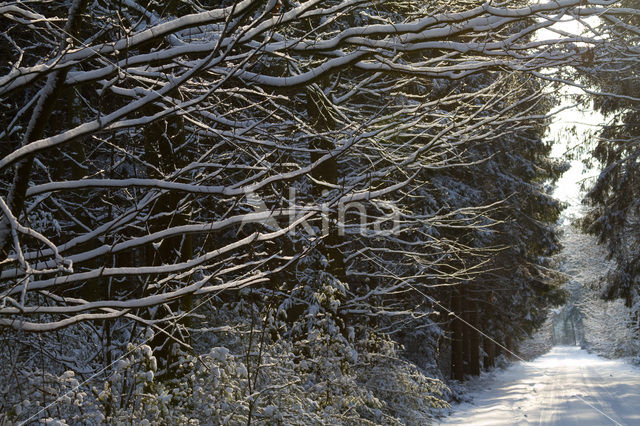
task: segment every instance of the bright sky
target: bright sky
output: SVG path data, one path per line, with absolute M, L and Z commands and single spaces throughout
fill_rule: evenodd
M 604 119 L 599 113 L 592 110 L 583 111 L 576 108 L 572 108 L 560 112 L 555 118 L 548 131 L 546 138 L 554 141 L 552 157 L 561 158 L 569 151 L 585 141 L 590 132 L 594 132 Z M 561 178 L 557 183 L 554 196 L 570 205 L 564 213 L 565 216 L 572 217 L 580 214 L 583 193 L 580 189 L 580 182 L 587 178 L 597 176 L 598 170 L 586 170 L 581 160 L 588 154 L 582 153 L 570 162 L 571 167 Z M 571 100 L 563 96 L 563 106 L 572 104 Z M 568 93 L 568 89 L 563 89 Z M 570 131 L 575 128 L 575 132 Z
M 595 131 L 604 120 L 601 114 L 588 108 L 577 108 L 564 109 L 556 115 L 547 133 L 546 138 L 554 141 L 552 156 L 556 158 L 560 158 L 585 140 L 589 133 Z M 564 212 L 564 216 L 570 217 L 580 216 L 583 194 L 580 190 L 580 182 L 589 177 L 597 175 L 598 170 L 585 170 L 581 160 L 585 155 L 581 154 L 571 161 L 571 167 L 558 182 L 554 194 L 559 199 L 570 204 Z M 581 90 L 571 87 L 565 87 L 557 94 L 562 98 L 557 110 L 561 110 L 576 103 L 570 96 L 574 94 L 582 94 Z M 568 19 L 553 26 L 558 29 L 575 34 L 580 34 L 585 27 L 577 21 L 570 21 Z M 550 39 L 560 37 L 555 33 L 548 30 L 540 30 L 537 39 Z M 594 24 L 597 18 L 587 20 Z

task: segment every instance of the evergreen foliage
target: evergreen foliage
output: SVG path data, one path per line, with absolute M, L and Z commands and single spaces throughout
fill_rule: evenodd
M 425 424 L 447 403 L 445 380 L 478 373 L 544 323 L 548 307 L 563 300 L 549 257 L 559 249 L 554 224 L 562 207 L 550 196 L 550 187 L 566 166 L 549 158 L 550 148 L 542 139 L 554 101 L 534 71 L 575 61 L 590 47 L 569 48 L 531 41 L 535 29 L 553 24 L 538 18 L 557 13 L 602 14 L 607 11 L 572 0 L 525 6 L 526 1 L 497 5 L 478 1 L 428 2 L 312 0 L 308 2 L 243 0 L 238 2 L 72 1 L 0 5 L 0 27 L 8 43 L 0 45 L 0 138 L 3 142 L 0 163 L 0 389 L 0 421 L 119 423 Z

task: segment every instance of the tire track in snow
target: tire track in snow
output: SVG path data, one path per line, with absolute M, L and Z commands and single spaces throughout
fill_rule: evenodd
M 582 426 L 615 424 L 640 425 L 640 369 L 618 360 L 608 360 L 589 353 L 577 347 L 554 347 L 550 352 L 530 362 L 517 362 L 505 369 L 494 373 L 485 384 L 487 390 L 472 394 L 473 402 L 454 406 L 453 415 L 443 420 L 442 424 L 493 425 L 570 425 L 574 424 Z

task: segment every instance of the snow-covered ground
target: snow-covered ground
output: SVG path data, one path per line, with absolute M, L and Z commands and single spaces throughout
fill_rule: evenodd
M 640 425 L 640 369 L 622 360 L 606 359 L 575 346 L 555 346 L 547 353 L 529 362 L 517 362 L 502 370 L 495 370 L 470 383 L 470 393 L 464 398 L 468 401 L 453 407 L 453 415 L 443 420 L 443 424 L 500 425 L 528 424 L 551 425 L 605 425 L 609 424 Z M 561 269 L 569 277 L 565 287 L 569 292 L 569 304 L 553 311 L 552 318 L 557 319 L 562 311 L 574 305 L 580 310 L 584 325 L 576 324 L 582 330 L 576 342 L 590 348 L 612 356 L 624 354 L 630 351 L 617 349 L 626 343 L 631 346 L 637 337 L 628 330 L 629 311 L 620 301 L 605 302 L 599 299 L 598 283 L 614 265 L 606 259 L 605 250 L 597 245 L 595 238 L 583 234 L 570 225 L 570 221 L 566 219 L 562 222 L 563 234 L 562 238 Z M 615 317 L 602 314 L 616 311 Z
M 640 425 L 640 368 L 632 366 L 627 361 L 606 359 L 575 346 L 555 346 L 547 353 L 529 362 L 517 362 L 502 370 L 495 370 L 470 383 L 470 392 L 463 403 L 453 407 L 453 415 L 443 420 L 443 424 L 498 425 L 530 424 L 547 425 L 605 425 L 609 424 Z M 569 292 L 569 304 L 553 311 L 552 316 L 556 320 L 562 311 L 574 305 L 580 310 L 584 326 L 576 342 L 595 350 L 607 348 L 599 351 L 613 357 L 628 352 L 615 350 L 626 342 L 632 344 L 636 336 L 627 330 L 629 313 L 620 301 L 605 302 L 599 299 L 598 283 L 613 264 L 606 260 L 605 250 L 597 245 L 594 238 L 583 234 L 570 225 L 570 221 L 565 219 L 562 225 L 564 231 L 562 239 L 561 270 L 569 276 L 565 287 Z M 601 315 L 609 311 L 617 313 L 616 317 Z
M 605 425 L 609 424 L 640 425 L 640 369 L 618 360 L 609 360 L 587 352 L 578 347 L 556 346 L 548 353 L 530 362 L 517 362 L 505 369 L 486 376 L 484 391 L 470 395 L 473 401 L 455 406 L 453 415 L 445 419 L 442 424 L 501 425 L 529 424 L 552 425 Z
M 442 424 L 463 425 L 508 425 L 527 424 L 550 425 L 640 425 L 640 368 L 630 365 L 627 360 L 610 360 L 588 352 L 577 346 L 555 346 L 547 353 L 529 362 L 524 361 L 515 363 L 503 370 L 494 370 L 468 383 L 469 394 L 465 395 L 466 402 L 453 407 L 453 415 L 444 419 Z M 551 317 L 556 321 L 562 312 L 573 306 L 580 311 L 581 322 L 575 326 L 580 329 L 575 342 L 611 357 L 633 354 L 637 339 L 636 333 L 631 331 L 629 324 L 630 313 L 621 301 L 602 301 L 599 296 L 599 283 L 614 264 L 606 259 L 606 251 L 597 244 L 595 238 L 581 233 L 566 219 L 562 222 L 563 234 L 562 238 L 561 269 L 569 278 L 564 287 L 570 292 L 567 306 L 553 310 Z M 543 329 L 542 333 L 550 334 L 551 330 Z

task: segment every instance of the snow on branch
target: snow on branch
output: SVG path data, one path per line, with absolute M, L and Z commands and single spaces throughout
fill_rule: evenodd
M 432 12 L 429 4 L 417 4 L 410 17 L 397 12 L 387 2 L 362 0 L 290 2 L 244 0 L 227 7 L 204 10 L 187 3 L 164 15 L 131 1 L 87 11 L 77 35 L 66 31 L 69 43 L 61 50 L 55 9 L 44 3 L 0 6 L 2 19 L 26 21 L 26 26 L 6 28 L 10 55 L 0 77 L 1 114 L 6 118 L 0 162 L 3 218 L 0 234 L 12 241 L 0 264 L 0 325 L 31 331 L 48 331 L 79 322 L 141 314 L 145 309 L 208 293 L 236 290 L 247 285 L 273 285 L 270 279 L 293 259 L 319 250 L 333 276 L 356 282 L 377 271 L 388 283 L 353 296 L 346 309 L 357 310 L 372 297 L 410 291 L 419 281 L 435 288 L 469 279 L 485 269 L 496 247 L 480 247 L 443 234 L 471 230 L 485 236 L 505 221 L 497 214 L 508 194 L 486 203 L 474 199 L 473 189 L 457 181 L 456 171 L 490 162 L 482 147 L 539 129 L 546 116 L 543 91 L 529 76 L 562 82 L 567 80 L 544 71 L 561 67 L 606 66 L 606 58 L 617 50 L 627 52 L 629 66 L 637 65 L 638 53 L 601 34 L 559 34 L 554 39 L 536 40 L 531 36 L 566 16 L 609 16 L 615 21 L 638 13 L 613 1 L 556 0 L 518 8 L 488 3 L 466 9 Z M 51 108 L 37 108 L 32 95 L 59 74 L 59 94 Z M 25 184 L 10 187 L 9 178 L 15 165 L 29 164 Z M 36 138 L 25 137 L 33 116 L 44 131 Z M 39 313 L 50 315 L 50 324 L 24 321 L 24 316 Z M 25 199 L 26 208 L 11 212 L 9 196 Z M 41 305 L 42 290 L 54 295 Z M 104 288 L 117 288 L 120 293 L 105 295 Z M 47 42 L 38 42 L 37 28 Z M 84 302 L 66 303 L 64 297 Z

